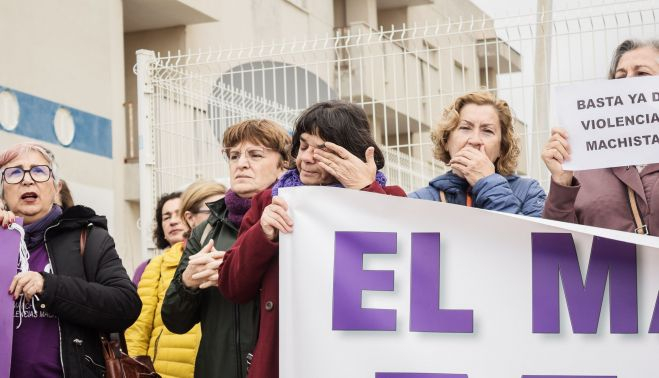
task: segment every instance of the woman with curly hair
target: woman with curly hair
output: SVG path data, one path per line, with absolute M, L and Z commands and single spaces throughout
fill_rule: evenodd
M 507 103 L 488 92 L 472 92 L 456 98 L 452 104 L 445 109 L 441 120 L 431 135 L 434 146 L 434 156 L 449 166 L 452 170 L 431 180 L 428 186 L 409 194 L 411 198 L 425 199 L 469 206 L 490 210 L 540 217 L 543 210 L 546 194 L 535 179 L 523 178 L 514 174 L 520 152 L 517 135 L 514 130 L 512 113 Z

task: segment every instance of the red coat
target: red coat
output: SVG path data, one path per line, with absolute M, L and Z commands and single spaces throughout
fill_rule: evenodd
M 244 303 L 260 295 L 260 316 L 259 333 L 255 348 L 253 361 L 248 374 L 249 378 L 275 378 L 279 376 L 279 361 L 278 356 L 279 340 L 278 313 L 279 297 L 279 274 L 278 243 L 269 241 L 262 231 L 260 224 L 260 218 L 264 208 L 270 204 L 272 199 L 271 189 L 267 189 L 254 197 L 249 211 L 245 214 L 240 229 L 238 239 L 227 252 L 219 269 L 219 288 L 222 294 L 228 299 L 238 303 Z M 388 186 L 383 188 L 375 182 L 362 190 L 371 192 L 406 197 L 404 190 L 397 186 Z

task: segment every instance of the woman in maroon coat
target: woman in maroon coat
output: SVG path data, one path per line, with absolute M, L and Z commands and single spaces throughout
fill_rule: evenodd
M 574 173 L 563 169 L 561 164 L 570 158 L 570 147 L 566 129 L 555 128 L 542 153 L 542 158 L 551 173 L 551 183 L 543 214 L 545 218 L 655 236 L 659 236 L 659 163 L 643 165 L 587 170 Z M 620 79 L 643 76 L 659 76 L 659 39 L 647 42 L 628 40 L 622 42 L 615 50 L 608 79 Z
M 219 289 L 226 298 L 239 303 L 246 302 L 260 295 L 260 320 L 259 333 L 248 378 L 270 378 L 279 376 L 278 304 L 279 282 L 278 240 L 279 232 L 288 233 L 293 232 L 293 223 L 287 212 L 287 203 L 277 195 L 279 188 L 306 185 L 325 185 L 399 196 L 405 196 L 405 192 L 398 186 L 386 186 L 386 177 L 379 171 L 384 165 L 384 157 L 371 135 L 367 116 L 361 107 L 343 101 L 328 101 L 312 105 L 297 119 L 291 149 L 295 162 L 295 167 L 284 174 L 271 190 L 264 191 L 253 198 L 252 206 L 243 219 L 237 241 L 225 255 L 223 264 L 219 267 Z

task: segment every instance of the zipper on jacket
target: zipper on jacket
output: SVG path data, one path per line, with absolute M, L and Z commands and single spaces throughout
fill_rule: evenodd
M 237 373 L 238 371 L 237 377 L 239 378 L 243 377 L 242 368 L 242 352 L 240 344 L 240 313 L 238 305 L 234 304 L 235 329 L 235 335 L 237 366 Z
M 155 341 L 154 346 L 154 350 L 153 363 L 155 364 L 158 348 L 159 341 L 164 331 L 162 328 L 158 336 Z
M 59 349 L 60 361 L 62 370 L 63 378 L 66 378 L 66 369 L 64 365 L 63 356 L 63 348 L 61 327 L 60 320 L 58 316 L 58 323 L 59 345 Z M 53 228 L 57 227 L 61 224 L 61 220 L 54 225 L 48 227 L 44 232 L 44 244 L 51 267 L 52 273 L 55 274 L 55 268 L 53 264 L 52 257 L 48 247 L 47 238 L 47 232 Z
M 83 340 L 82 340 L 78 338 L 73 338 L 72 342 L 75 346 L 76 351 L 77 350 L 78 354 L 77 358 L 79 370 L 82 375 L 83 369 L 81 358 L 82 359 L 84 355 L 84 351 L 82 349 L 83 344 Z

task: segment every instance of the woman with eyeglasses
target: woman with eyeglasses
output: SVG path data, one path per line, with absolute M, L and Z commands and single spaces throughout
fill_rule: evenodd
M 575 172 L 564 170 L 562 164 L 570 158 L 570 141 L 566 130 L 562 128 L 554 128 L 542 152 L 541 156 L 551 175 L 550 188 L 543 214 L 544 218 L 649 235 L 659 236 L 659 163 L 643 165 L 614 167 Z M 650 41 L 625 40 L 615 49 L 609 70 L 608 79 L 619 79 L 659 75 L 659 38 Z
M 156 214 L 161 216 L 156 221 L 156 230 L 154 238 L 159 247 L 164 249 L 163 253 L 150 260 L 146 266 L 138 282 L 138 293 L 144 305 L 138 319 L 126 332 L 127 345 L 129 354 L 135 356 L 147 355 L 152 359 L 156 371 L 164 377 L 172 376 L 179 377 L 192 377 L 194 372 L 194 361 L 198 350 L 201 333 L 199 325 L 195 325 L 191 330 L 181 335 L 173 333 L 165 328 L 160 314 L 165 295 L 179 263 L 185 246 L 185 240 L 189 237 L 191 229 L 208 218 L 210 211 L 206 204 L 220 200 L 227 190 L 223 185 L 210 181 L 199 181 L 192 184 L 182 193 L 176 192 L 162 197 L 156 209 Z
M 287 211 L 287 203 L 277 195 L 281 188 L 308 185 L 323 185 L 404 197 L 405 193 L 399 186 L 386 186 L 387 179 L 381 171 L 384 165 L 384 155 L 371 136 L 368 118 L 362 107 L 344 101 L 328 101 L 315 104 L 304 111 L 296 121 L 291 150 L 295 161 L 295 166 L 284 174 L 273 188 L 259 194 L 252 200 L 252 206 L 246 214 L 240 229 L 240 236 L 232 248 L 227 251 L 224 261 L 219 270 L 219 289 L 226 297 L 238 303 L 259 300 L 261 311 L 258 336 L 249 375 L 253 378 L 273 378 L 279 376 L 278 290 L 279 286 L 278 241 L 279 233 L 293 233 L 293 223 Z
M 211 211 L 207 204 L 216 202 L 223 198 L 227 190 L 225 186 L 217 182 L 208 180 L 199 180 L 187 187 L 181 198 L 181 207 L 179 212 L 182 220 L 189 231 L 184 234 L 185 239 L 189 238 L 191 230 L 209 218 Z
M 177 333 L 186 333 L 200 322 L 202 333 L 201 340 L 196 359 L 194 377 L 246 377 L 248 361 L 256 341 L 259 311 L 257 299 L 235 304 L 227 299 L 217 290 L 218 278 L 217 269 L 222 261 L 225 251 L 235 242 L 242 219 L 251 206 L 253 197 L 273 185 L 290 161 L 289 155 L 290 137 L 282 127 L 269 120 L 248 120 L 227 128 L 223 137 L 223 154 L 229 165 L 230 187 L 224 198 L 206 205 L 210 211 L 209 218 L 193 229 L 178 267 L 165 297 L 161 312 L 163 322 L 170 331 Z
M 24 238 L 28 253 L 20 253 L 17 272 L 8 289 L 15 301 L 11 370 L 10 377 L 101 377 L 104 373 L 104 361 L 99 333 L 120 332 L 132 324 L 139 314 L 141 303 L 115 249 L 114 242 L 108 231 L 105 217 L 96 215 L 92 209 L 82 206 L 74 206 L 64 211 L 55 202 L 60 186 L 57 166 L 53 154 L 44 146 L 34 143 L 22 143 L 14 146 L 0 153 L 1 195 L 8 211 L 23 219 Z M 11 214 L 0 210 L 0 223 L 6 224 Z M 81 234 L 84 228 L 87 236 L 84 251 L 81 251 Z

